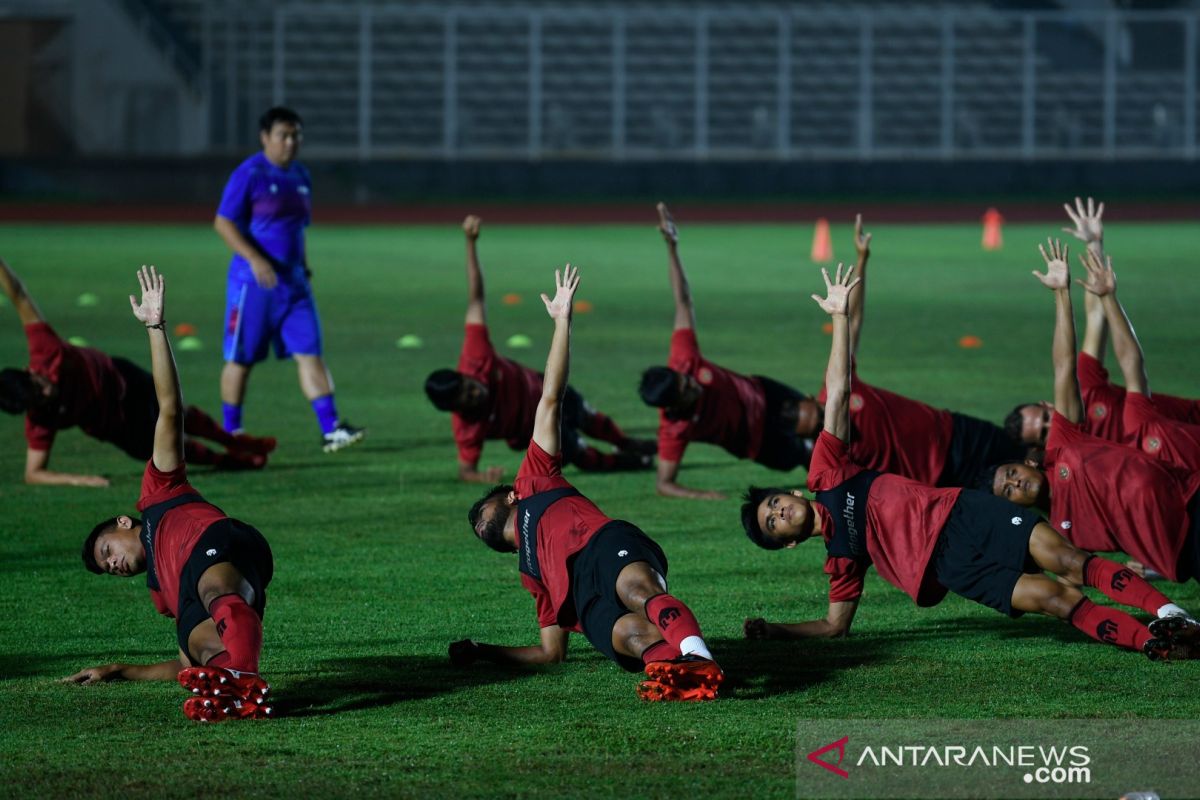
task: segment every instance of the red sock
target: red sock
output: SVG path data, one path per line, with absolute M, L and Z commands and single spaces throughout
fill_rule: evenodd
M 1111 607 L 1098 605 L 1085 598 L 1076 607 L 1067 619 L 1072 625 L 1094 639 L 1121 647 L 1138 650 L 1152 637 L 1147 627 L 1125 612 Z
M 1159 608 L 1172 602 L 1149 583 L 1121 564 L 1094 555 L 1085 562 L 1084 571 L 1085 585 L 1096 588 L 1111 599 L 1121 604 L 1138 608 L 1147 613 L 1156 616 Z
M 681 654 L 677 648 L 665 640 L 661 640 L 644 650 L 641 656 L 644 663 L 648 664 L 654 661 L 669 661 L 677 657 Z
M 590 437 L 619 446 L 627 442 L 627 437 L 615 422 L 605 414 L 599 412 L 595 412 L 590 415 L 585 415 L 582 431 Z
M 187 463 L 193 465 L 213 465 L 219 462 L 221 455 L 195 440 L 190 438 L 185 437 L 184 444 L 184 456 Z
M 700 640 L 700 646 L 704 646 L 700 628 L 692 612 L 679 600 L 668 594 L 664 593 L 651 598 L 644 606 L 648 620 L 658 628 L 667 642 L 682 653 L 693 652 L 694 648 L 683 648 L 682 643 L 691 636 Z M 704 651 L 699 654 L 709 657 L 705 646 Z
M 236 442 L 235 437 L 229 433 L 219 424 L 205 412 L 197 407 L 188 405 L 185 411 L 184 420 L 184 430 L 185 434 L 202 438 L 219 443 L 227 448 Z
M 256 613 L 240 595 L 231 593 L 217 597 L 209 606 L 209 611 L 216 624 L 218 634 L 225 647 L 228 658 L 228 664 L 218 664 L 215 659 L 209 662 L 214 665 L 247 672 L 258 672 L 259 657 L 262 643 L 262 628 L 261 621 Z

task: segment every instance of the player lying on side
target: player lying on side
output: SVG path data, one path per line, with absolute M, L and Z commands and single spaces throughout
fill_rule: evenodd
M 561 662 L 566 658 L 570 631 L 583 633 L 594 647 L 626 670 L 646 673 L 636 692 L 645 700 L 708 700 L 716 697 L 724 675 L 708 651 L 695 617 L 685 604 L 666 592 L 667 560 L 660 547 L 633 524 L 608 517 L 563 478 L 560 431 L 562 399 L 567 384 L 572 299 L 579 282 L 578 271 L 568 265 L 561 275 L 557 270 L 555 298 L 541 296 L 555 325 L 531 442 L 513 486 L 497 486 L 474 504 L 467 515 L 476 537 L 498 552 L 516 554 L 522 583 L 535 599 L 541 643 L 519 648 L 461 640 L 449 646 L 450 662 L 461 666 L 480 660 L 506 664 L 532 665 Z
M 1197 509 L 1200 486 L 1200 471 L 1183 469 L 1142 450 L 1087 434 L 1083 424 L 1083 405 L 1075 372 L 1075 340 L 1066 249 L 1051 241 L 1049 253 L 1043 249 L 1047 273 L 1035 273 L 1041 282 L 1054 293 L 1057 311 L 1053 350 L 1054 400 L 1042 464 L 1031 461 L 997 465 L 982 486 L 1022 506 L 1036 508 L 1048 514 L 1052 527 L 1079 547 L 1091 551 L 1121 551 L 1174 582 L 1200 577 L 1200 513 Z M 1110 277 L 1107 266 L 1102 268 L 1093 258 L 1085 287 L 1096 293 Z
M 149 337 L 154 383 L 159 405 L 152 456 L 146 467 L 138 507 L 141 519 L 121 514 L 98 524 L 84 540 L 81 559 L 91 572 L 128 578 L 146 572 L 146 583 L 158 612 L 175 619 L 179 657 L 154 665 L 109 664 L 80 671 L 63 681 L 84 684 L 115 679 L 140 680 L 176 680 L 194 694 L 182 705 L 185 716 L 196 721 L 218 721 L 234 718 L 263 718 L 271 714 L 265 700 L 270 687 L 258 676 L 266 592 L 274 568 L 269 544 L 258 531 L 205 501 L 188 482 L 183 452 L 181 412 L 183 408 L 180 384 L 164 323 L 164 279 L 152 268 L 143 267 L 138 276 L 142 292 L 140 305 L 131 295 L 134 316 L 145 325 Z
M 501 467 L 478 468 L 485 439 L 504 439 L 513 450 L 525 451 L 532 435 L 535 411 L 542 393 L 542 374 L 498 354 L 489 339 L 483 278 L 476 247 L 482 220 L 470 214 L 462 223 L 466 239 L 468 299 L 464 340 L 457 370 L 441 369 L 429 374 L 424 389 L 436 409 L 452 412 L 452 429 L 458 452 L 458 473 L 461 480 L 494 484 L 503 476 Z M 567 385 L 563 398 L 561 442 L 564 462 L 588 471 L 610 471 L 652 468 L 655 442 L 628 437 L 611 418 L 591 407 L 575 389 Z M 616 452 L 606 453 L 592 446 L 582 437 L 586 435 L 616 446 Z
M 0 286 L 16 310 L 28 340 L 29 368 L 0 370 L 0 409 L 11 414 L 24 414 L 27 448 L 24 480 L 30 484 L 104 487 L 110 483 L 106 477 L 52 471 L 49 467 L 51 451 L 57 432 L 76 426 L 93 438 L 115 445 L 133 457 L 143 461 L 150 458 L 158 409 L 151 375 L 127 360 L 87 347 L 78 347 L 62 340 L 46 320 L 19 277 L 0 258 Z M 268 454 L 276 447 L 275 439 L 229 434 L 201 409 L 189 405 L 184 412 L 185 451 L 190 462 L 225 469 L 257 469 L 265 466 Z M 224 452 L 211 450 L 198 440 L 207 439 L 228 449 Z
M 815 499 L 781 489 L 750 489 L 741 514 L 749 538 L 764 549 L 789 549 L 818 533 L 828 552 L 825 568 L 831 582 L 827 617 L 800 623 L 776 623 L 747 618 L 743 631 L 748 638 L 842 637 L 848 633 L 860 599 L 866 570 L 873 564 L 885 580 L 904 591 L 920 606 L 935 606 L 949 590 L 1015 618 L 1028 611 L 1059 617 L 1095 639 L 1140 651 L 1152 659 L 1191 658 L 1196 646 L 1191 643 L 1200 626 L 1150 584 L 1115 563 L 1087 553 L 1068 543 L 1034 513 L 1001 499 L 970 489 L 929 487 L 900 476 L 870 471 L 855 463 L 849 454 L 850 338 L 848 310 L 852 271 L 839 269 L 833 282 L 824 269 L 827 297 L 812 296 L 833 319 L 833 338 L 826 378 L 828 396 L 824 428 L 815 447 L 807 481 Z M 1119 603 L 1135 606 L 1157 617 L 1148 627 L 1123 611 L 1091 602 L 1075 587 L 1047 576 L 1045 571 L 1097 589 Z

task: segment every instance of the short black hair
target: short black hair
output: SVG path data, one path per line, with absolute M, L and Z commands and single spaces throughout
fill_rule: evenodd
M 440 369 L 430 373 L 425 382 L 425 391 L 430 400 L 436 408 L 442 411 L 455 411 L 463 384 L 463 376 L 459 372 L 448 369 Z
M 645 370 L 642 375 L 638 391 L 643 401 L 648 405 L 661 408 L 669 407 L 678 401 L 680 394 L 678 373 L 668 367 L 656 366 Z
M 1005 418 L 1003 428 L 1009 439 L 1015 443 L 1024 445 L 1026 443 L 1022 441 L 1023 417 L 1021 410 L 1032 403 L 1019 403 Z
M 766 488 L 753 486 L 749 486 L 743 497 L 744 503 L 741 508 L 741 520 L 746 533 L 750 540 L 763 549 L 772 550 L 783 549 L 785 545 L 774 538 L 767 535 L 758 524 L 757 515 L 757 510 L 760 504 L 771 495 L 790 493 L 785 489 L 774 487 Z
M 263 113 L 259 120 L 260 131 L 266 133 L 270 133 L 276 123 L 282 122 L 299 126 L 303 125 L 303 121 L 299 114 L 293 110 L 289 108 L 281 106 L 273 106 Z
M 503 539 L 503 528 L 507 518 L 497 521 L 495 517 L 485 528 L 484 533 L 481 537 L 475 530 L 481 516 L 483 508 L 488 502 L 497 497 L 505 497 L 508 493 L 513 491 L 513 485 L 499 484 L 491 489 L 472 506 L 468 513 L 468 518 L 473 533 L 492 549 L 498 552 L 512 552 L 516 549 L 512 547 Z
M 5 368 L 0 373 L 0 410 L 10 414 L 24 414 L 30 409 L 34 395 L 34 389 L 30 373 L 26 370 L 11 368 Z
M 95 526 L 84 541 L 81 554 L 84 565 L 91 573 L 103 575 L 104 571 L 95 560 L 94 551 L 94 545 L 98 538 L 116 525 L 119 517 L 112 517 Z M 141 520 L 131 517 L 134 528 L 142 525 Z
M 996 473 L 1001 467 L 1019 462 L 1009 460 L 994 463 L 984 468 L 979 472 L 970 488 L 985 492 L 990 495 L 995 495 L 994 486 L 994 481 Z

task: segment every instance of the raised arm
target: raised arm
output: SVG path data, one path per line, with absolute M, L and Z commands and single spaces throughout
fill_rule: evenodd
M 1150 389 L 1144 363 L 1143 351 L 1126 313 L 1118 299 L 1115 274 L 1112 269 L 1111 258 L 1106 256 L 1102 259 L 1090 250 L 1081 260 L 1087 271 L 1087 281 L 1078 281 L 1091 294 L 1099 298 L 1112 336 L 1113 348 L 1124 377 L 1125 387 L 1128 391 L 1150 396 Z
M 1049 243 L 1050 253 L 1040 244 L 1039 249 L 1046 264 L 1046 273 L 1032 272 L 1042 284 L 1054 292 L 1056 304 L 1056 320 L 1052 349 L 1054 372 L 1054 403 L 1056 411 L 1075 424 L 1082 420 L 1082 404 L 1076 372 L 1076 343 L 1072 303 L 1070 295 L 1070 279 L 1067 261 L 1069 249 L 1056 240 L 1050 239 Z
M 855 267 L 845 267 L 839 263 L 835 279 L 831 282 L 827 269 L 821 268 L 827 291 L 826 298 L 816 294 L 811 296 L 831 318 L 833 327 L 831 348 L 825 380 L 827 397 L 825 407 L 824 430 L 842 441 L 849 441 L 850 349 L 850 338 L 848 313 L 849 297 L 860 278 L 851 280 Z
M 667 245 L 669 264 L 669 276 L 675 303 L 674 330 L 695 329 L 695 319 L 694 308 L 688 281 L 678 254 L 678 232 L 672 216 L 664 203 L 660 202 L 656 206 L 659 218 L 659 229 Z
M 183 463 L 183 404 L 177 370 L 165 328 L 164 313 L 165 281 L 153 266 L 143 266 L 138 274 L 142 297 L 140 305 L 132 294 L 129 298 L 134 316 L 145 325 L 149 337 L 153 378 L 159 411 L 154 434 L 153 463 L 158 470 L 169 473 Z
M 574 294 L 579 284 L 579 271 L 568 263 L 562 271 L 555 270 L 556 292 L 553 300 L 543 293 L 541 297 L 555 326 L 543 379 L 543 391 L 536 410 L 532 437 L 539 447 L 552 457 L 560 452 L 560 421 L 561 399 L 566 387 L 569 368 L 570 340 L 570 329 Z
M 479 643 L 469 639 L 452 643 L 449 647 L 449 659 L 454 666 L 466 666 L 480 660 L 498 664 L 525 666 L 559 663 L 566 659 L 569 640 L 569 630 L 554 625 L 540 628 L 540 641 L 538 645 L 521 647 L 516 647 Z
M 749 639 L 795 639 L 818 638 L 840 638 L 848 634 L 859 600 L 830 602 L 826 618 L 796 623 L 773 623 L 761 618 L 745 619 L 743 627 L 743 635 Z
M 483 278 L 477 254 L 477 241 L 480 232 L 481 218 L 474 215 L 469 215 L 463 220 L 462 227 L 465 235 L 468 300 L 465 323 L 470 324 L 486 324 L 486 310 Z
M 856 353 L 864 317 L 866 282 L 866 273 L 870 252 L 870 244 L 872 235 L 863 231 L 862 214 L 857 214 L 854 229 L 854 241 L 857 257 L 855 271 L 857 275 L 859 284 L 850 294 L 848 313 L 850 337 L 849 345 L 851 357 Z
M 23 283 L 4 260 L 0 257 L 0 286 L 16 310 L 22 325 L 44 322 L 44 318 L 36 304 L 29 295 Z
M 1104 202 L 1097 204 L 1089 197 L 1086 204 L 1076 196 L 1074 209 L 1070 204 L 1064 203 L 1063 207 L 1074 226 L 1061 229 L 1085 243 L 1088 253 L 1093 253 L 1100 258 L 1104 258 L 1102 217 L 1104 210 Z M 1085 296 L 1086 325 L 1081 350 L 1102 363 L 1104 359 L 1107 335 L 1105 313 L 1100 300 L 1089 291 Z

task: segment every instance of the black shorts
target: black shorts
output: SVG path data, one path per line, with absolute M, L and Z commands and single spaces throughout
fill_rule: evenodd
M 1185 582 L 1191 578 L 1200 583 L 1200 490 L 1190 500 L 1187 507 L 1189 515 L 1189 528 L 1180 557 L 1177 569 L 1177 577 L 1179 582 Z
M 588 446 L 583 439 L 580 430 L 584 425 L 586 417 L 594 413 L 580 393 L 569 385 L 565 387 L 560 410 L 560 447 L 563 465 L 574 464 L 582 451 Z
M 214 523 L 202 534 L 184 565 L 180 578 L 178 602 L 177 635 L 180 648 L 195 663 L 199 662 L 188 648 L 188 640 L 193 629 L 210 617 L 198 593 L 198 583 L 203 573 L 216 563 L 230 563 L 237 569 L 254 590 L 254 602 L 252 606 L 261 619 L 266 605 L 266 589 L 273 575 L 273 557 L 266 539 L 254 527 L 235 519 L 224 519 Z
M 951 412 L 953 423 L 952 433 L 945 464 L 937 485 L 945 487 L 977 487 L 983 470 L 1001 463 L 1022 462 L 1025 458 L 1025 448 L 1011 441 L 1003 429 L 989 422 L 965 415 Z
M 1011 600 L 1015 585 L 1022 575 L 1040 573 L 1029 552 L 1029 541 L 1034 526 L 1044 520 L 1033 511 L 1016 505 L 1002 498 L 980 491 L 964 489 L 954 506 L 939 536 L 932 563 L 936 579 L 943 586 L 959 595 L 992 608 L 1011 617 L 1021 616 L 1022 612 L 1013 609 Z
M 129 455 L 139 460 L 145 461 L 152 457 L 154 435 L 159 409 L 152 374 L 139 366 L 121 357 L 112 357 L 113 364 L 124 380 L 126 389 L 122 404 L 125 425 L 120 438 L 112 442 Z
M 573 602 L 584 634 L 594 648 L 628 671 L 640 672 L 644 666 L 641 660 L 617 653 L 612 645 L 612 630 L 618 620 L 631 612 L 621 601 L 616 592 L 617 578 L 622 569 L 633 562 L 646 562 L 665 578 L 667 574 L 667 559 L 660 547 L 633 524 L 619 520 L 610 522 L 599 531 L 576 556 L 571 567 L 571 590 Z
M 765 402 L 763 436 L 756 462 L 774 470 L 789 471 L 799 466 L 808 466 L 815 440 L 799 436 L 796 432 L 796 405 L 808 395 L 764 376 L 754 376 L 763 387 Z

